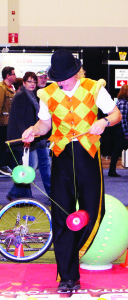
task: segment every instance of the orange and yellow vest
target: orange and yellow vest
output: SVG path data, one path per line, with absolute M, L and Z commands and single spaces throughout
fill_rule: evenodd
M 105 80 L 101 79 L 97 81 L 92 80 L 87 78 L 81 78 L 79 86 L 76 91 L 72 97 L 68 97 L 58 86 L 55 82 L 43 89 L 38 90 L 38 96 L 44 103 L 48 105 L 49 111 L 52 117 L 52 134 L 50 140 L 54 145 L 52 150 L 57 157 L 64 149 L 67 144 L 76 136 L 83 133 L 87 132 L 92 124 L 97 120 L 98 108 L 96 104 L 98 93 L 101 87 L 106 85 Z M 83 135 L 78 137 L 77 138 L 80 143 L 88 152 L 93 158 L 100 145 L 100 136 L 87 133 Z

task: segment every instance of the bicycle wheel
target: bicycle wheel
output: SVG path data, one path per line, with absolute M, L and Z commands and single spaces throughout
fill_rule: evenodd
M 0 210 L 0 251 L 2 255 L 9 259 L 13 261 L 20 262 L 26 262 L 34 260 L 38 258 L 44 254 L 49 248 L 52 242 L 52 235 L 51 214 L 49 209 L 44 205 L 38 201 L 34 199 L 18 199 L 6 205 Z

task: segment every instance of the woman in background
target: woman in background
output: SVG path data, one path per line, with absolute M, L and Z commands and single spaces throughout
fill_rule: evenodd
M 13 98 L 13 100 L 10 113 L 7 134 L 7 140 L 20 139 L 25 129 L 27 129 L 29 125 L 30 126 L 34 125 L 37 122 L 38 104 L 34 91 L 35 91 L 37 83 L 37 77 L 35 73 L 31 72 L 26 72 L 23 78 L 23 85 Z M 32 193 L 31 189 L 30 184 L 18 184 L 14 183 L 12 187 L 7 196 L 7 199 L 11 201 L 12 200 L 23 197 L 31 198 L 32 197 Z M 12 144 L 12 149 L 15 157 L 18 163 L 18 164 L 22 164 L 23 148 L 23 143 L 21 142 L 17 142 Z M 29 164 L 29 165 L 35 169 L 36 169 L 37 165 L 37 154 L 35 149 L 37 148 L 37 142 L 33 142 L 35 143 L 31 143 L 30 152 L 30 156 L 31 160 Z M 16 165 L 15 161 L 14 160 L 12 167 L 12 170 Z

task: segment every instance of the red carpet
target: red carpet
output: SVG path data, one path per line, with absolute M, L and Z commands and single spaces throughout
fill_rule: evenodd
M 57 294 L 57 288 L 58 284 L 56 281 L 56 264 L 1 264 L 0 271 L 0 296 L 3 295 L 9 296 L 11 294 L 15 299 L 16 295 L 30 295 Z M 128 293 L 128 268 L 124 268 L 119 265 L 113 265 L 112 269 L 103 271 L 91 271 L 80 269 L 81 279 L 81 289 L 78 294 L 88 293 L 92 296 L 99 296 L 104 293 L 117 292 Z

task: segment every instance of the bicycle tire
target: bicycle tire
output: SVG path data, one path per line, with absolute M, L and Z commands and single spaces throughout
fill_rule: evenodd
M 51 214 L 49 209 L 43 204 L 37 200 L 28 198 L 22 198 L 11 202 L 3 207 L 0 211 L 0 251 L 3 256 L 12 261 L 19 262 L 28 262 L 34 260 L 38 258 L 48 251 L 52 243 L 52 233 Z M 22 245 L 21 249 L 18 254 L 19 245 L 20 246 Z

